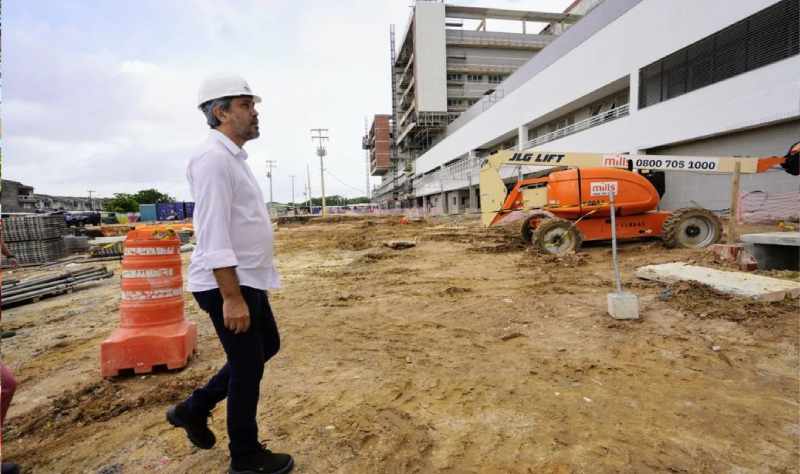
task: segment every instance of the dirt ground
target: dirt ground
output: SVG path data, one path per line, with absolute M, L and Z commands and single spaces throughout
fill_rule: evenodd
M 657 241 L 623 243 L 619 252 L 624 287 L 640 296 L 640 321 L 615 321 L 605 314 L 606 294 L 614 289 L 610 244 L 586 244 L 580 253 L 558 258 L 532 254 L 519 244 L 516 225 L 483 231 L 475 221 L 430 219 L 400 227 L 394 218 L 288 226 L 276 231 L 276 260 L 284 288 L 269 294 L 282 336 L 282 352 L 266 366 L 258 418 L 261 439 L 273 450 L 293 453 L 298 473 L 468 474 L 473 473 L 799 473 L 798 302 L 765 303 L 727 296 L 696 285 L 669 285 L 639 280 L 632 275 L 637 266 L 678 261 L 725 268 L 706 251 L 670 250 Z M 16 374 L 20 383 L 3 430 L 4 459 L 20 463 L 28 474 L 224 473 L 228 465 L 224 403 L 214 411 L 212 425 L 219 442 L 213 450 L 199 451 L 165 421 L 165 410 L 203 383 L 224 363 L 224 355 L 208 318 L 186 294 L 186 317 L 198 324 L 198 352 L 183 371 L 103 379 L 99 371 L 99 345 L 118 324 L 119 276 L 65 295 L 4 310 L 2 326 L 18 335 L 2 340 L 2 359 Z M 393 239 L 415 240 L 414 248 L 394 251 L 381 243 Z M 27 277 L 38 273 L 30 269 L 2 276 Z M 800 281 L 797 272 L 780 272 L 778 276 Z M 103 262 L 118 274 L 118 263 Z

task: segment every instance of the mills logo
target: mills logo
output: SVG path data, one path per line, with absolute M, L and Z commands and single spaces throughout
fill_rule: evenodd
M 629 159 L 627 157 L 620 155 L 606 155 L 603 159 L 603 166 L 612 167 L 627 167 Z
M 612 195 L 617 195 L 618 191 L 618 182 L 596 182 L 591 184 L 590 190 L 591 196 L 600 196 L 614 194 Z

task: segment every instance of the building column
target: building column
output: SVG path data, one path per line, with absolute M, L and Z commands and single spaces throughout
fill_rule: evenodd
M 469 184 L 469 208 L 472 209 L 476 208 L 475 201 L 475 193 L 474 191 L 475 187 L 473 183 L 473 176 L 471 172 L 467 173 Z M 470 150 L 469 155 L 470 160 L 477 158 L 477 154 L 475 150 Z
M 629 94 L 629 104 L 628 111 L 629 115 L 632 115 L 637 112 L 638 108 L 639 84 L 639 72 L 640 71 L 636 70 L 630 74 L 629 85 L 630 83 Z
M 520 125 L 518 128 L 518 142 L 517 149 L 518 151 L 523 149 L 522 146 L 524 143 L 528 141 L 528 135 L 529 129 L 527 125 Z

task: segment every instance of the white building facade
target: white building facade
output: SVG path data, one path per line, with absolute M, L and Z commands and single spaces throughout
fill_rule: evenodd
M 796 0 L 605 0 L 497 87 L 504 90 L 503 98 L 487 108 L 478 103 L 447 127 L 445 138 L 416 160 L 413 179 L 416 205 L 439 205 L 449 212 L 461 212 L 469 207 L 477 207 L 477 166 L 482 158 L 498 150 L 514 147 L 547 151 L 706 155 L 781 156 L 800 138 L 800 93 L 798 67 L 798 5 Z M 660 207 L 667 210 L 695 204 L 715 210 L 727 209 L 730 198 L 730 176 L 670 171 L 666 177 L 666 191 Z M 798 189 L 798 178 L 777 171 L 742 177 L 742 190 L 778 192 Z

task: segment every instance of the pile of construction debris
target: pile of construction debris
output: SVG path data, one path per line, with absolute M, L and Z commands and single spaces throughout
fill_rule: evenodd
M 109 272 L 105 266 L 89 266 L 70 271 L 18 281 L 14 279 L 2 278 L 0 292 L 2 296 L 1 305 L 6 306 L 14 303 L 33 302 L 38 302 L 41 297 L 72 293 L 73 288 L 77 285 L 88 282 L 112 277 L 115 273 Z

